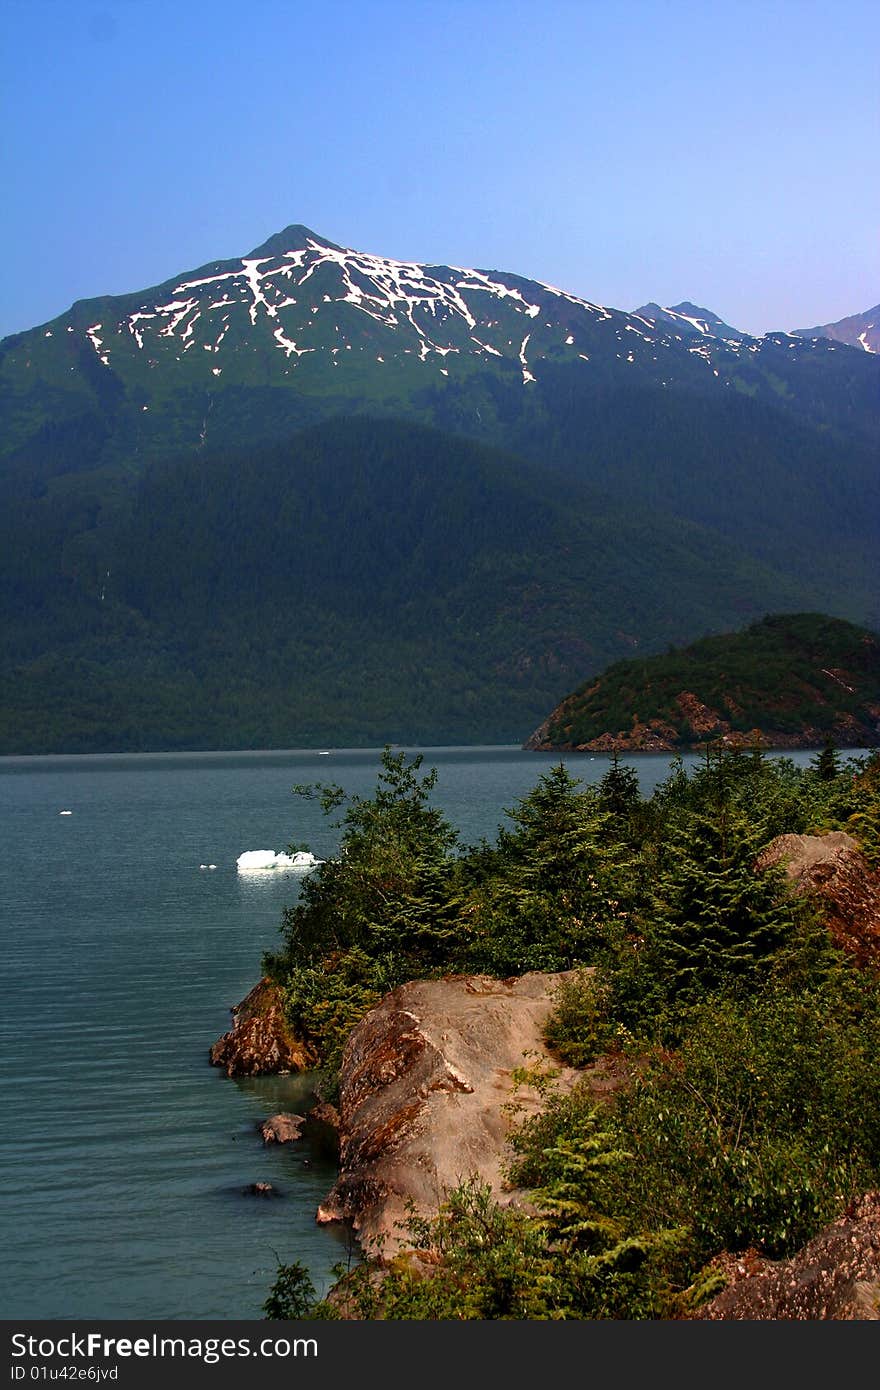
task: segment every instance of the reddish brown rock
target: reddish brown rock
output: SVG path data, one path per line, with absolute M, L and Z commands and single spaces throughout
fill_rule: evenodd
M 860 851 L 856 840 L 844 832 L 830 832 L 820 836 L 790 834 L 777 837 L 763 852 L 756 863 L 758 869 L 774 864 L 782 864 L 790 881 L 813 898 L 822 908 L 827 923 L 836 941 L 862 965 L 880 965 L 880 875 L 872 869 Z
M 286 1143 L 293 1142 L 301 1138 L 303 1127 L 305 1123 L 305 1116 L 289 1113 L 279 1113 L 269 1118 L 261 1124 L 261 1132 L 265 1143 Z
M 678 742 L 678 732 L 669 724 L 657 718 L 644 724 L 634 717 L 631 730 L 620 730 L 615 733 L 606 732 L 587 742 L 558 741 L 558 736 L 550 737 L 550 721 L 545 721 L 523 745 L 524 749 L 534 751 L 570 751 L 600 753 L 639 751 L 661 752 L 674 750 Z M 555 711 L 553 717 L 554 729 L 561 711 Z
M 690 731 L 691 740 L 696 739 L 714 738 L 730 731 L 730 724 L 717 711 L 705 705 L 692 692 L 682 691 L 676 697 L 676 704 Z
M 499 1200 L 517 1200 L 505 1182 L 515 1069 L 525 1067 L 556 1068 L 540 1035 L 562 975 L 534 973 L 504 981 L 481 976 L 463 976 L 405 984 L 387 996 L 357 1026 L 347 1043 L 342 1066 L 340 1096 L 340 1170 L 337 1182 L 316 1215 L 319 1222 L 349 1219 L 368 1250 L 387 1259 L 406 1245 L 405 1223 L 410 1205 L 417 1216 L 433 1217 L 448 1190 L 475 1174 L 490 1184 Z M 540 1092 L 532 1086 L 522 1086 L 516 1097 L 526 1114 L 541 1106 Z M 556 1084 L 572 1085 L 579 1073 L 564 1068 Z
M 694 1316 L 704 1320 L 880 1320 L 880 1191 L 863 1196 L 849 1213 L 828 1227 L 789 1260 L 771 1262 L 752 1255 L 724 1259 L 723 1272 L 729 1280 L 727 1287 Z
M 249 993 L 244 1000 L 232 1009 L 233 1027 L 209 1049 L 212 1064 L 224 1067 L 228 1075 L 284 1074 L 309 1070 L 315 1065 L 315 1057 L 307 1046 L 294 1037 L 285 1019 L 279 988 L 266 976 Z
M 616 734 L 605 733 L 585 743 L 576 745 L 576 751 L 604 752 L 651 751 L 655 752 L 672 751 L 676 745 L 677 737 L 676 730 L 670 725 L 657 718 L 644 724 L 635 717 L 630 731 L 619 730 Z
M 318 1124 L 326 1125 L 331 1129 L 338 1132 L 340 1121 L 337 1109 L 329 1102 L 322 1100 L 310 1109 L 307 1117 Z

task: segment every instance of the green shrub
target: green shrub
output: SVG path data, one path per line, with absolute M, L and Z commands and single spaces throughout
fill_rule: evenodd
M 620 1095 L 614 1112 L 621 1140 L 637 1158 L 639 1184 L 622 1185 L 611 1201 L 648 1223 L 662 1221 L 689 1227 L 694 1259 L 699 1262 L 720 1250 L 756 1246 L 773 1256 L 791 1253 L 841 1212 L 854 1193 L 880 1182 L 880 1006 L 875 982 L 844 970 L 837 978 L 809 992 L 792 993 L 775 986 L 750 999 L 717 998 L 706 1001 L 690 1014 L 677 1052 L 655 1051 L 649 1066 L 631 1090 Z
M 621 1041 L 621 1033 L 610 1017 L 609 990 L 601 975 L 589 970 L 581 970 L 572 978 L 563 981 L 556 992 L 553 1009 L 544 1028 L 544 1039 L 553 1052 L 569 1066 L 585 1067 Z

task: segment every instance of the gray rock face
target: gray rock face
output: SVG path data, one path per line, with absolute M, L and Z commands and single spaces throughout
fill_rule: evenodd
M 301 1138 L 306 1117 L 301 1115 L 289 1113 L 279 1113 L 263 1121 L 260 1127 L 264 1143 L 287 1143 L 295 1141 Z
M 510 1154 L 506 1140 L 513 1118 L 509 1110 L 517 1067 L 556 1067 L 541 1037 L 542 1025 L 552 1007 L 555 990 L 565 975 L 534 973 L 503 981 L 477 975 L 407 983 L 389 994 L 355 1027 L 344 1052 L 340 1093 L 340 1170 L 337 1182 L 316 1216 L 320 1223 L 345 1219 L 351 1221 L 367 1251 L 388 1260 L 408 1243 L 403 1228 L 410 1205 L 418 1216 L 433 1217 L 446 1192 L 474 1174 L 490 1184 L 500 1201 L 517 1199 L 506 1187 L 504 1172 Z M 540 1107 L 541 1098 L 534 1086 L 517 1087 L 516 1100 L 527 1114 Z M 562 1068 L 556 1084 L 570 1087 L 580 1073 Z

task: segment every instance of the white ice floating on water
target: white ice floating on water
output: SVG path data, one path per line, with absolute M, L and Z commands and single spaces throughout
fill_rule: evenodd
M 72 811 L 68 809 L 60 810 L 58 815 L 67 816 L 72 815 Z
M 255 850 L 242 853 L 236 861 L 239 872 L 246 872 L 283 869 L 305 871 L 311 870 L 323 862 L 308 851 L 298 851 L 292 856 L 282 852 L 278 853 L 270 850 Z

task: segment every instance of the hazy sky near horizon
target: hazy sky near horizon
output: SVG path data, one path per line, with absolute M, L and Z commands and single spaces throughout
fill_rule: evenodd
M 211 261 L 243 255 L 289 223 L 303 223 L 334 242 L 398 259 L 516 271 L 618 309 L 692 299 L 749 333 L 807 327 L 867 309 L 880 299 L 880 4 L 873 0 L 384 0 L 2 0 L 3 217 L 0 221 L 0 336 L 46 322 L 81 298 L 136 291 Z

